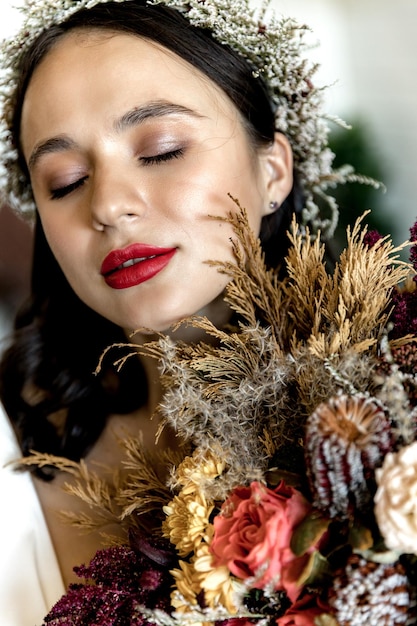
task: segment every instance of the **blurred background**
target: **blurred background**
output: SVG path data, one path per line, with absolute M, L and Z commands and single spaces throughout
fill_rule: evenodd
M 271 5 L 277 14 L 292 16 L 309 25 L 313 31 L 309 38 L 312 46 L 311 55 L 321 66 L 317 82 L 331 86 L 326 95 L 328 112 L 343 118 L 354 127 L 351 131 L 332 130 L 331 143 L 338 156 L 338 163 L 351 162 L 360 173 L 382 180 L 388 189 L 385 193 L 356 185 L 348 185 L 340 190 L 341 220 L 342 227 L 339 236 L 343 239 L 344 226 L 368 208 L 373 210 L 368 222 L 383 234 L 391 233 L 396 244 L 408 238 L 410 228 L 417 216 L 416 200 L 417 194 L 417 39 L 415 31 L 417 20 L 417 0 L 272 0 Z M 27 292 L 31 249 L 31 231 L 4 206 L 0 211 L 0 337 L 9 331 L 13 312 Z M 0 0 L 0 37 L 8 36 L 16 30 L 20 21 L 20 14 L 14 7 L 19 6 L 19 0 Z M 252 0 L 255 5 L 263 0 Z

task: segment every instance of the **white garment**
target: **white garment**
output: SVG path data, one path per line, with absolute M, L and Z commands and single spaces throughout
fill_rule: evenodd
M 28 472 L 15 472 L 12 466 L 4 466 L 9 462 L 20 458 L 21 453 L 8 419 L 0 404 L 0 622 L 1 626 L 39 626 L 55 602 L 63 595 L 65 591 L 57 560 L 33 482 Z

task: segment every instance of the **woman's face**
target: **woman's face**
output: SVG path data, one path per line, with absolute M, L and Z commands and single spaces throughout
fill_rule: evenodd
M 36 203 L 49 245 L 73 289 L 88 306 L 126 330 L 144 327 L 162 332 L 183 317 L 196 313 L 206 313 L 222 293 L 229 279 L 207 264 L 207 260 L 232 260 L 230 225 L 211 219 L 208 215 L 225 216 L 237 207 L 227 194 L 236 197 L 247 210 L 252 228 L 257 232 L 271 200 L 283 200 L 291 185 L 291 179 L 284 185 L 283 168 L 276 167 L 271 148 L 257 153 L 251 146 L 237 110 L 221 90 L 194 68 L 163 48 L 139 37 L 93 31 L 88 33 L 74 32 L 65 36 L 38 66 L 30 83 L 23 106 L 21 133 L 23 151 L 28 164 Z M 282 137 L 279 148 L 280 158 L 289 160 L 287 147 Z M 282 184 L 281 199 L 272 181 L 279 178 Z

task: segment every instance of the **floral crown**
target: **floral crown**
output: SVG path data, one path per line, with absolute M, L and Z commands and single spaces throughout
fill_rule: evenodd
M 327 192 L 329 187 L 354 180 L 375 184 L 367 178 L 355 175 L 351 166 L 344 166 L 336 171 L 332 169 L 333 154 L 328 146 L 328 117 L 323 114 L 323 91 L 314 85 L 312 78 L 318 65 L 309 64 L 302 54 L 305 47 L 304 38 L 307 27 L 287 18 L 278 19 L 274 16 L 265 21 L 267 2 L 257 14 L 249 5 L 249 0 L 147 0 L 150 5 L 162 4 L 178 11 L 186 17 L 192 26 L 210 29 L 215 40 L 227 45 L 245 59 L 252 67 L 254 76 L 262 76 L 276 110 L 276 128 L 288 136 L 294 155 L 294 164 L 305 194 L 303 221 L 314 230 L 320 229 L 323 236 L 331 236 L 337 223 L 338 211 L 336 201 Z M 31 217 L 35 209 L 31 186 L 19 163 L 18 152 L 12 138 L 11 125 L 21 58 L 38 36 L 51 25 L 63 22 L 80 9 L 88 9 L 111 0 L 25 0 L 21 9 L 24 15 L 23 25 L 17 36 L 3 42 L 1 47 L 0 70 L 0 197 L 18 213 Z M 318 203 L 324 199 L 329 208 L 326 219 L 320 217 Z M 135 0 L 113 0 L 117 2 L 129 2 Z

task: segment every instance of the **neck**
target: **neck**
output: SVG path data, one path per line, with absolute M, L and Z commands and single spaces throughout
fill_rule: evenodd
M 177 326 L 174 325 L 162 332 L 162 334 L 171 338 L 175 343 L 180 341 L 191 344 L 203 342 L 212 344 L 215 340 L 205 330 L 191 323 L 186 319 Z M 224 300 L 224 292 L 217 297 L 217 298 L 201 309 L 196 312 L 193 317 L 200 317 L 207 318 L 216 328 L 221 329 L 229 322 L 232 314 L 230 307 Z M 144 345 L 149 342 L 157 340 L 159 336 L 155 333 L 136 332 L 133 336 L 131 332 L 125 330 L 125 334 L 129 337 L 129 341 L 138 345 Z

